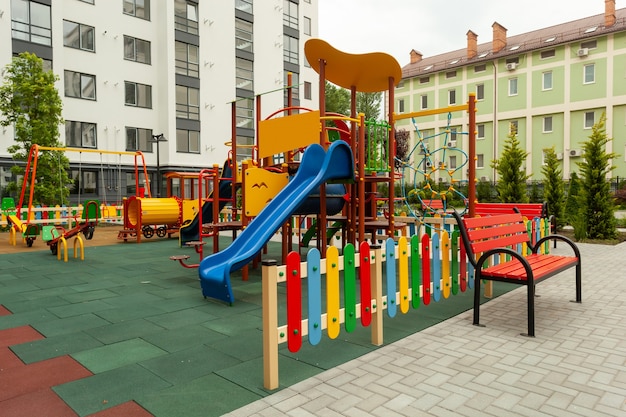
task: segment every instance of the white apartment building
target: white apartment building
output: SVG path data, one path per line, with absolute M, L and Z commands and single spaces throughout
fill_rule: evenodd
M 157 196 L 157 164 L 161 174 L 167 171 L 196 171 L 223 163 L 228 156 L 232 134 L 232 103 L 236 102 L 236 137 L 239 144 L 252 145 L 255 140 L 255 97 L 262 94 L 261 119 L 285 106 L 286 93 L 280 90 L 286 83 L 288 73 L 292 73 L 294 87 L 294 104 L 310 108 L 318 108 L 318 75 L 306 64 L 303 50 L 306 40 L 317 36 L 318 0 L 54 0 L 0 0 L 0 67 L 6 66 L 14 56 L 24 51 L 35 52 L 59 77 L 57 87 L 63 102 L 65 125 L 60 127 L 61 143 L 68 147 L 113 151 L 143 151 L 150 175 L 153 196 Z M 113 204 L 134 191 L 134 156 L 99 153 L 66 152 L 72 166 L 72 179 L 80 175 L 81 198 L 96 198 Z M 14 163 L 6 149 L 13 143 L 13 129 L 0 129 L 0 193 L 11 178 L 9 170 Z M 250 148 L 243 148 L 240 156 L 250 155 Z

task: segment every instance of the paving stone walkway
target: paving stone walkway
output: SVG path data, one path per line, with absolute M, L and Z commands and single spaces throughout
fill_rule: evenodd
M 536 338 L 521 337 L 526 325 L 526 289 L 519 288 L 487 303 L 481 309 L 481 321 L 486 327 L 471 326 L 472 312 L 468 311 L 427 329 L 298 383 L 232 412 L 228 416 L 460 416 L 577 416 L 626 416 L 626 243 L 614 246 L 580 244 L 583 262 L 583 304 L 568 302 L 575 297 L 573 269 L 539 284 L 536 305 Z M 566 250 L 560 246 L 555 253 Z

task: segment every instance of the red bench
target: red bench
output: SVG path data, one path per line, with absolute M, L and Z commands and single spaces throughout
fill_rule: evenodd
M 522 215 L 518 213 L 471 218 L 467 217 L 463 218 L 456 212 L 452 214 L 457 221 L 469 262 L 474 266 L 474 312 L 473 325 L 479 325 L 480 290 L 481 280 L 487 280 L 504 282 L 527 286 L 528 330 L 528 336 L 535 336 L 534 300 L 535 296 L 535 285 L 544 280 L 572 267 L 576 267 L 576 302 L 580 303 L 582 299 L 581 280 L 581 263 L 580 252 L 575 243 L 566 237 L 558 235 L 550 235 L 540 239 L 534 246 L 530 241 Z M 558 240 L 567 243 L 573 251 L 573 256 L 564 256 L 539 253 L 538 249 L 546 240 Z M 487 261 L 494 255 L 506 254 L 510 260 L 488 266 Z M 531 254 L 524 256 L 514 249 L 519 245 L 524 243 L 530 248 Z
M 517 212 L 530 219 L 537 217 L 542 218 L 547 218 L 547 203 L 475 203 L 475 214 L 483 216 L 487 215 L 508 214 L 515 212 Z

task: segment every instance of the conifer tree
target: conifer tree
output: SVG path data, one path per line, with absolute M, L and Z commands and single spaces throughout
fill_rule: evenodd
M 610 185 L 607 179 L 608 175 L 615 167 L 611 165 L 611 159 L 616 158 L 617 154 L 606 150 L 607 145 L 612 139 L 608 138 L 605 129 L 606 115 L 603 113 L 599 121 L 593 126 L 591 135 L 587 141 L 583 143 L 583 161 L 577 163 L 580 168 L 581 176 L 580 204 L 579 208 L 581 216 L 586 219 L 585 232 L 586 238 L 593 239 L 611 239 L 617 236 L 614 201 L 610 191 Z
M 526 191 L 526 183 L 529 177 L 522 169 L 528 153 L 520 148 L 520 143 L 517 137 L 517 132 L 512 128 L 510 133 L 507 137 L 501 157 L 492 162 L 492 167 L 496 169 L 499 177 L 498 182 L 496 187 L 499 195 L 500 202 L 507 203 L 524 203 L 528 202 L 528 197 Z
M 561 229 L 565 224 L 564 212 L 565 206 L 565 195 L 564 184 L 562 180 L 562 171 L 554 147 L 544 149 L 545 159 L 542 168 L 542 173 L 545 179 L 544 186 L 544 194 L 547 204 L 549 215 L 554 216 L 557 227 L 557 229 Z

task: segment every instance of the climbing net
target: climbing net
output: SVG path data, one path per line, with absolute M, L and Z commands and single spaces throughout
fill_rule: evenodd
M 438 215 L 442 217 L 451 216 L 449 209 L 454 209 L 448 202 L 456 196 L 465 203 L 461 214 L 465 214 L 468 208 L 468 199 L 458 188 L 460 174 L 470 161 L 466 152 L 456 146 L 456 142 L 451 139 L 453 133 L 457 135 L 468 135 L 468 132 L 457 132 L 452 130 L 450 126 L 452 114 L 448 112 L 446 128 L 435 134 L 423 137 L 414 118 L 412 120 L 417 137 L 416 144 L 404 160 L 399 160 L 402 173 L 400 179 L 404 202 L 410 215 L 422 220 L 419 222 L 427 227 L 436 228 L 436 224 L 424 222 L 424 217 Z M 446 163 L 452 154 L 460 155 L 460 160 L 454 168 L 450 168 Z M 436 137 L 441 137 L 440 143 L 444 145 L 434 149 Z M 435 182 L 436 177 L 439 182 Z

